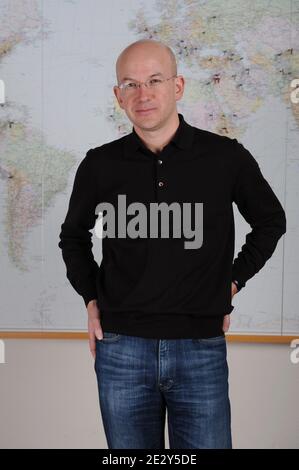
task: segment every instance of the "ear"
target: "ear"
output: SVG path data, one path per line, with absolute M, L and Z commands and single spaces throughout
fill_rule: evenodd
M 120 107 L 123 108 L 123 103 L 120 92 L 119 88 L 117 86 L 113 86 L 113 91 L 116 98 Z
M 175 94 L 176 92 L 176 98 L 175 96 L 176 101 L 180 100 L 182 97 L 184 93 L 184 89 L 185 83 L 184 77 L 182 75 L 178 75 L 177 77 L 176 84 L 176 89 Z

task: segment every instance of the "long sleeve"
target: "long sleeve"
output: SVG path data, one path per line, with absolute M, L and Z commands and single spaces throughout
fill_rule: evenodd
M 259 166 L 257 162 L 251 154 L 237 139 L 233 139 L 235 150 L 234 156 L 237 167 L 237 171 L 233 194 L 233 200 L 237 205 L 238 209 L 243 217 L 248 222 L 252 229 L 246 236 L 246 241 L 237 256 L 234 260 L 232 270 L 232 279 L 236 279 L 239 283 L 238 291 L 245 286 L 247 280 L 253 277 L 264 265 L 273 253 L 280 238 L 286 231 L 286 219 L 285 212 L 274 192 L 262 174 Z
M 67 269 L 66 274 L 71 284 L 78 294 L 82 296 L 86 307 L 90 300 L 97 298 L 96 281 L 96 275 L 99 267 L 94 258 L 92 251 L 92 243 L 90 230 L 94 227 L 97 216 L 95 213 L 96 203 L 96 187 L 94 181 L 93 156 L 91 148 L 79 165 L 75 177 L 66 217 L 64 222 L 61 226 L 60 241 L 58 245 L 62 250 L 62 255 Z

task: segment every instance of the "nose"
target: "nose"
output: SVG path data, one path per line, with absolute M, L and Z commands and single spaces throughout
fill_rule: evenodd
M 151 90 L 141 87 L 140 87 L 136 94 L 136 103 L 146 103 L 152 101 L 152 95 Z
M 139 87 L 137 88 L 137 92 L 138 96 L 142 95 L 141 96 L 149 94 L 152 90 L 151 90 L 147 87 L 146 87 L 145 83 L 139 84 Z

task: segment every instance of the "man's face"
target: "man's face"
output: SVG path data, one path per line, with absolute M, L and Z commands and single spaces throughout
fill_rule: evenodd
M 163 82 L 154 88 L 148 88 L 144 85 L 134 90 L 125 91 L 115 87 L 113 89 L 116 97 L 121 108 L 124 109 L 130 121 L 137 127 L 144 130 L 152 130 L 157 129 L 167 122 L 176 111 L 176 101 L 180 99 L 183 95 L 184 83 L 183 77 L 179 76 Z M 155 51 L 148 49 L 144 50 L 140 49 L 132 51 L 122 60 L 119 66 L 119 75 L 120 83 L 143 82 L 149 79 L 165 79 L 169 78 L 173 75 L 169 57 L 165 52 L 157 49 Z M 142 110 L 149 110 L 143 113 Z

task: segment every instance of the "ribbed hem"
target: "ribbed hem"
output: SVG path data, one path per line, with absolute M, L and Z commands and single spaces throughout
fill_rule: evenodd
M 223 320 L 224 314 L 220 315 L 206 316 L 200 316 L 188 314 L 161 314 L 153 313 L 139 314 L 121 313 L 100 311 L 101 315 L 101 325 L 103 330 L 116 333 L 147 338 L 156 339 L 206 338 L 223 335 Z

